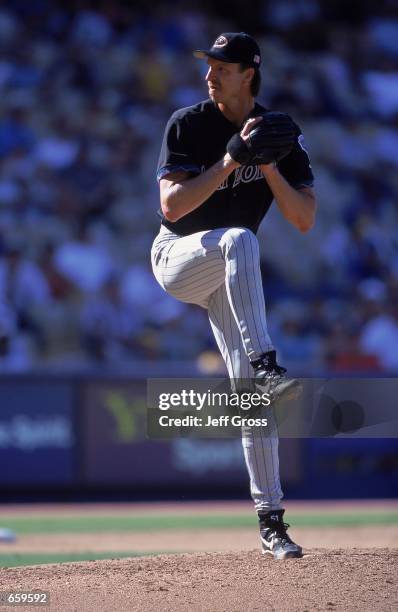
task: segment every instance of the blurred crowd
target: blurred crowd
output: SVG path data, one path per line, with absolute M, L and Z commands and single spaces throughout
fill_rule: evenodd
M 140 360 L 177 362 L 195 360 L 202 372 L 222 369 L 204 310 L 172 300 L 156 283 L 150 270 L 149 251 L 159 225 L 156 163 L 165 123 L 173 110 L 206 98 L 203 63 L 192 58 L 191 49 L 209 45 L 219 32 L 242 30 L 242 24 L 212 11 L 205 13 L 195 1 L 155 4 L 149 11 L 142 3 L 102 2 L 57 3 L 49 0 L 0 2 L 0 372 L 122 367 Z M 259 100 L 268 107 L 289 112 L 302 128 L 313 165 L 319 209 L 316 227 L 304 237 L 288 226 L 274 206 L 259 232 L 269 326 L 282 363 L 302 373 L 398 372 L 398 6 L 396 2 L 330 2 L 319 0 L 256 1 L 255 34 L 263 53 L 263 84 Z

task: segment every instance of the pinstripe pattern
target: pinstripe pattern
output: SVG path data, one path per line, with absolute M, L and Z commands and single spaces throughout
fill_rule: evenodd
M 231 379 L 251 378 L 254 373 L 249 361 L 273 348 L 267 329 L 259 259 L 259 248 L 257 239 L 251 231 L 243 228 L 226 228 L 197 233 L 180 238 L 161 225 L 160 233 L 155 239 L 151 254 L 152 266 L 156 278 L 163 289 L 181 301 L 197 304 L 207 309 L 212 330 Z M 256 510 L 279 509 L 282 496 L 279 475 L 278 438 L 266 436 L 261 428 L 255 432 L 249 428 L 242 428 L 242 442 L 245 460 L 250 478 L 250 487 Z

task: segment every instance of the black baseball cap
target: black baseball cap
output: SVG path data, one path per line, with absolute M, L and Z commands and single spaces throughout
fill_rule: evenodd
M 219 35 L 209 50 L 195 50 L 193 54 L 196 58 L 203 59 L 210 57 L 222 61 L 230 63 L 244 63 L 254 67 L 259 67 L 261 63 L 261 55 L 259 47 L 255 40 L 249 34 L 242 32 L 238 33 L 234 32 L 230 32 Z

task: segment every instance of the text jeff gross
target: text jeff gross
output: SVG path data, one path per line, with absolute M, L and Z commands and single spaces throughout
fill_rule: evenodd
M 232 416 L 224 415 L 217 417 L 208 416 L 206 420 L 197 416 L 188 415 L 184 417 L 170 417 L 167 415 L 163 415 L 159 417 L 159 425 L 163 427 L 225 427 L 229 425 L 239 427 L 245 426 L 250 427 L 266 427 L 268 424 L 268 418 L 257 418 L 243 417 L 239 415 Z

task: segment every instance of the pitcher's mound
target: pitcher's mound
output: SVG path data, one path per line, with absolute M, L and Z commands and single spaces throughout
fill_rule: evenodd
M 19 589 L 25 591 L 41 589 L 49 592 L 51 604 L 46 610 L 63 611 L 152 612 L 242 612 L 270 610 L 311 612 L 315 610 L 366 611 L 389 611 L 398 609 L 398 549 L 352 549 L 326 550 L 321 548 L 308 550 L 302 559 L 275 561 L 269 556 L 263 556 L 257 551 L 183 554 L 13 568 L 0 570 L 3 591 Z

